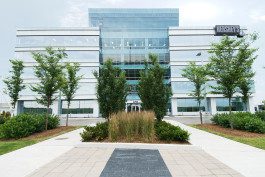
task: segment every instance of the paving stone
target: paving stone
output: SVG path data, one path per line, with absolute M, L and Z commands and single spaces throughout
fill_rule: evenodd
M 160 154 L 158 150 L 142 149 L 115 149 L 100 176 L 101 177 L 137 177 L 141 176 L 146 177 L 172 177 Z

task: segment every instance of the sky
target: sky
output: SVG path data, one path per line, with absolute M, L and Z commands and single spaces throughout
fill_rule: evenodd
M 255 42 L 254 47 L 260 48 L 257 53 L 258 57 L 254 64 L 253 68 L 256 73 L 255 78 L 255 88 L 256 92 L 254 95 L 255 104 L 259 104 L 263 100 L 265 100 L 265 69 L 263 68 L 265 65 L 265 0 L 176 0 L 22 0 L 0 0 L 0 19 L 1 23 L 0 32 L 0 79 L 6 77 L 10 68 L 9 59 L 14 58 L 14 50 L 16 43 L 16 29 L 26 27 L 83 27 L 88 25 L 88 8 L 179 8 L 180 16 L 180 26 L 213 26 L 217 24 L 238 25 L 244 26 L 248 28 L 249 32 L 259 32 L 259 39 Z M 6 100 L 6 96 L 0 96 L 0 102 Z M 0 80 L 0 90 L 3 90 L 3 84 Z

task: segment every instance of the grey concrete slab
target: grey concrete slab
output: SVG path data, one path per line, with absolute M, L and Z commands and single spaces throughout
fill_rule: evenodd
M 76 147 L 47 164 L 39 168 L 29 175 L 31 177 L 38 177 L 61 176 L 65 177 L 70 176 L 99 177 L 111 176 L 111 174 L 105 175 L 104 176 L 103 169 L 109 168 L 106 165 L 115 149 L 125 149 L 129 151 L 121 151 L 115 155 L 116 159 L 116 162 L 109 165 L 115 176 L 133 176 L 133 174 L 138 174 L 134 176 L 147 177 L 151 172 L 153 177 L 160 176 L 186 177 L 227 176 L 233 176 L 242 177 L 242 175 L 228 166 L 224 164 L 198 147 L 190 145 L 180 145 L 152 144 L 137 143 L 135 146 L 133 143 L 90 143 L 86 143 L 82 146 Z M 166 172 L 160 167 L 165 165 L 167 170 L 168 168 L 170 174 L 159 175 L 160 171 L 162 173 Z M 132 174 L 121 175 L 119 174 L 126 171 L 130 171 Z M 158 166 L 157 161 L 160 165 Z
M 68 123 L 71 126 L 83 126 L 92 125 L 96 125 L 96 123 L 103 122 L 106 120 L 103 118 L 69 118 Z M 60 125 L 64 126 L 66 123 L 66 118 L 60 118 Z
M 196 124 L 200 124 L 201 123 L 200 121 L 200 117 L 198 116 L 168 116 L 166 117 L 165 118 L 165 119 L 170 120 L 178 121 L 178 122 L 188 125 Z M 203 119 L 203 123 L 212 123 L 211 118 L 213 117 L 209 115 L 205 116 L 204 114 Z
M 140 149 L 115 149 L 113 153 L 107 163 L 105 167 L 100 176 L 101 177 L 142 177 L 172 177 L 162 158 L 158 150 Z

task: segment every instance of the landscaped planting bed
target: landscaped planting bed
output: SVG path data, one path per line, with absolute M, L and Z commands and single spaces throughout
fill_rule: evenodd
M 34 133 L 41 132 L 45 130 L 45 125 L 46 115 L 44 114 L 20 114 L 9 119 L 2 124 L 0 126 L 0 138 L 5 139 L 10 139 L 12 138 L 17 139 L 31 135 Z M 59 126 L 59 120 L 58 116 L 50 115 L 48 117 L 48 130 L 53 129 Z
M 249 132 L 241 130 L 237 130 L 229 128 L 225 128 L 218 125 L 212 124 L 203 124 L 201 125 L 194 125 L 193 127 L 209 132 L 235 141 L 253 146 L 258 148 L 265 149 L 265 134 L 264 134 Z
M 16 150 L 24 147 L 27 146 L 34 144 L 62 134 L 65 133 L 69 132 L 79 127 L 67 126 L 69 127 L 62 126 L 64 127 L 59 127 L 49 130 L 41 132 L 35 133 L 27 137 L 22 138 L 18 139 L 0 139 L 0 155 Z
M 213 123 L 221 126 L 227 128 L 242 130 L 251 132 L 260 133 L 265 133 L 265 125 L 264 113 L 258 113 L 254 114 L 246 112 L 237 112 L 239 113 L 225 114 L 218 114 L 214 116 L 213 117 L 212 119 Z
M 155 116 L 153 112 L 148 112 L 144 111 L 142 112 L 130 112 L 132 113 L 121 112 L 114 114 L 110 117 L 109 122 L 99 123 L 95 126 L 89 126 L 85 127 L 85 129 L 81 134 L 82 140 L 86 142 L 92 141 L 115 142 L 133 142 L 156 143 L 188 143 L 189 133 L 177 126 L 174 126 L 166 122 L 162 121 L 156 121 Z

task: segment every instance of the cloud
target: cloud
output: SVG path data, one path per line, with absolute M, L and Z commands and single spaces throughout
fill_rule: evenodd
M 191 24 L 198 23 L 202 24 L 201 23 L 206 21 L 210 21 L 218 16 L 219 11 L 216 5 L 206 2 L 197 2 L 193 1 L 195 2 L 186 3 L 180 6 L 180 20 L 183 20 L 186 24 L 184 25 L 191 23 Z M 189 24 L 188 26 L 190 26 Z
M 67 5 L 65 15 L 61 18 L 60 22 L 62 27 L 78 27 L 87 26 L 88 24 L 88 15 L 87 11 L 88 3 L 85 1 L 79 0 L 73 1 L 69 0 L 71 1 L 67 1 Z
M 102 1 L 94 0 L 70 0 L 66 1 L 67 5 L 66 6 L 66 10 L 63 17 L 61 18 L 60 23 L 62 27 L 79 27 L 88 26 L 88 8 L 103 7 L 101 8 L 107 7 L 105 8 L 112 7 L 117 7 L 122 6 L 125 1 L 123 0 L 100 0 Z
M 264 22 L 265 20 L 265 14 L 260 14 L 262 13 L 258 11 L 254 11 L 250 14 L 250 18 L 255 22 Z

